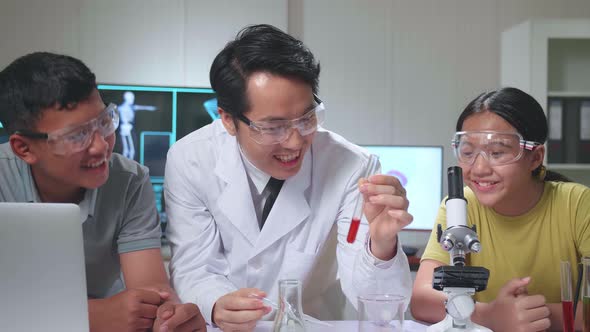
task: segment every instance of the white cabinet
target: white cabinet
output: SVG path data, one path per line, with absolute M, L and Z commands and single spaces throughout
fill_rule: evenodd
M 529 93 L 543 106 L 548 115 L 550 130 L 550 138 L 547 151 L 548 167 L 587 185 L 590 185 L 590 139 L 585 139 L 590 133 L 590 83 L 590 20 L 582 19 L 567 20 L 537 19 L 524 22 L 503 32 L 501 40 L 501 71 L 500 80 L 502 86 L 513 86 Z

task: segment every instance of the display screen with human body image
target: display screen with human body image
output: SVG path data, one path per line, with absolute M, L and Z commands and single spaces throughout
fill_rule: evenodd
M 381 167 L 381 173 L 396 176 L 407 191 L 407 197 L 410 202 L 408 211 L 414 218 L 412 223 L 405 229 L 422 230 L 432 230 L 442 197 L 443 155 L 443 148 L 439 146 L 391 146 L 365 145 L 364 147 L 371 153 L 379 156 Z
M 207 107 L 215 96 L 211 89 L 163 87 L 128 86 L 116 85 L 98 85 L 100 93 L 105 102 L 111 102 L 117 104 L 120 117 L 120 123 L 117 133 L 117 139 L 114 151 L 139 162 L 149 167 L 151 176 L 156 180 L 164 177 L 163 173 L 166 155 L 169 148 L 174 142 L 188 134 L 212 122 L 214 118 L 210 115 L 210 111 Z M 216 101 L 214 105 L 216 112 Z
M 116 133 L 117 137 L 113 152 L 119 153 L 148 167 L 150 171 L 150 177 L 156 197 L 156 205 L 160 214 L 160 218 L 165 226 L 166 216 L 164 209 L 162 183 L 163 185 L 167 151 L 173 143 L 192 132 L 210 123 L 218 118 L 217 105 L 214 93 L 211 89 L 174 87 L 111 85 L 102 84 L 97 87 L 105 103 L 113 103 L 117 105 L 120 118 L 120 124 Z
M 0 124 L 0 144 L 8 142 L 8 132 L 7 134 L 5 127 L 4 129 L 1 123 Z

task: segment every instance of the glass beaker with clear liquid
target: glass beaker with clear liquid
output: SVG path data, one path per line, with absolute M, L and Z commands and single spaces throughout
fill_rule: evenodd
M 306 327 L 303 317 L 302 304 L 301 302 L 302 296 L 301 284 L 299 280 L 291 279 L 279 280 L 279 310 L 275 318 L 272 332 L 306 332 Z

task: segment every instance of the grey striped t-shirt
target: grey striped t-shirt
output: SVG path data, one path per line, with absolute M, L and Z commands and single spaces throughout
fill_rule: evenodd
M 118 254 L 134 251 L 160 247 L 161 230 L 158 221 L 154 195 L 147 168 L 114 152 L 109 163 L 110 171 L 108 181 L 98 189 L 87 190 L 83 201 L 78 204 L 83 212 L 82 218 L 88 297 L 93 298 L 102 298 L 110 296 L 120 291 L 124 288 Z M 0 202 L 38 202 L 39 198 L 29 166 L 12 152 L 9 143 L 0 144 Z

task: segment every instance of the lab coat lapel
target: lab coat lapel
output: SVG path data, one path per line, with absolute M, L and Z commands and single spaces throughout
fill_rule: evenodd
M 260 233 L 247 176 L 236 139 L 232 137 L 226 140 L 220 148 L 221 153 L 216 163 L 215 174 L 226 183 L 226 187 L 222 191 L 217 202 L 218 207 L 225 215 L 240 233 L 254 246 Z
M 287 234 L 308 218 L 310 214 L 310 207 L 306 197 L 305 191 L 309 188 L 311 181 L 312 162 L 310 149 L 308 150 L 304 158 L 302 167 L 296 175 L 286 180 L 261 231 L 253 256 L 261 252 Z

